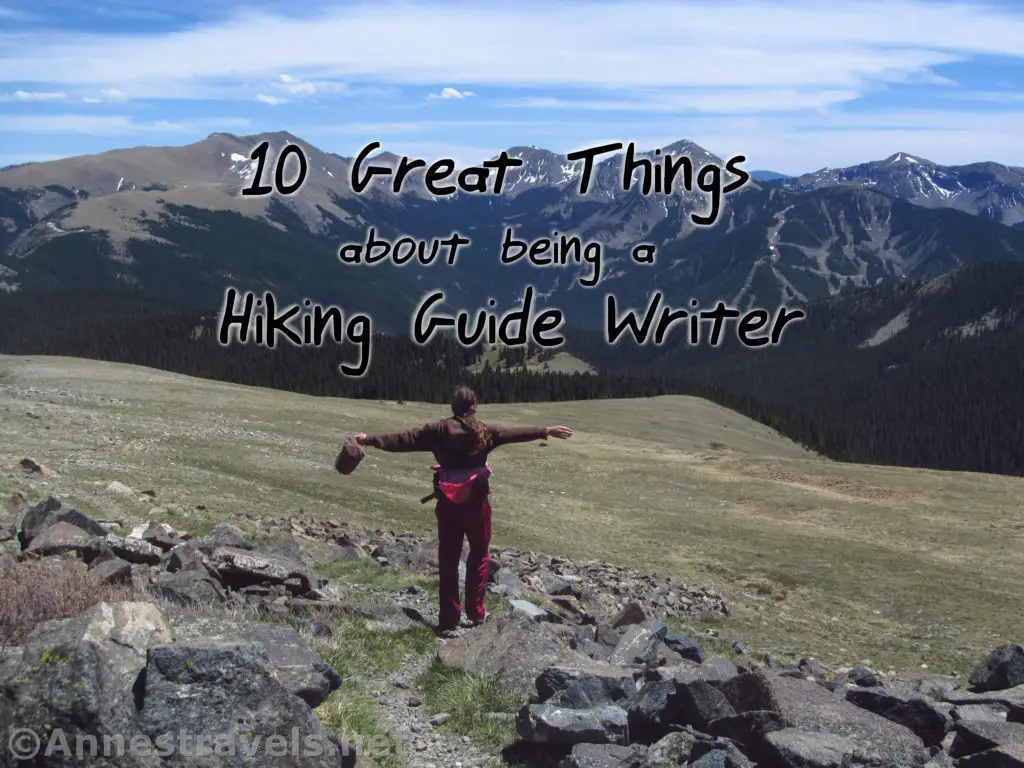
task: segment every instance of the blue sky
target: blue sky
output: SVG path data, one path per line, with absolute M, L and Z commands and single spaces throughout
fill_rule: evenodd
M 0 0 L 0 166 L 132 146 L 190 143 L 216 131 L 247 134 L 286 129 L 325 150 L 351 155 L 373 139 L 395 153 L 473 163 L 512 145 L 539 145 L 560 153 L 607 141 L 636 141 L 643 149 L 690 138 L 720 156 L 747 155 L 747 167 L 796 173 L 886 157 L 900 150 L 950 165 L 986 159 L 1024 167 L 1024 2 L 941 2 L 934 0 L 835 3 L 762 0 L 699 2 L 588 1 L 376 2 L 189 0 Z

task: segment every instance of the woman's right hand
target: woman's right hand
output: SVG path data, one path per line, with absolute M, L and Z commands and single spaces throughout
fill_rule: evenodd
M 573 435 L 574 433 L 572 429 L 566 426 L 550 426 L 546 428 L 547 436 L 554 437 L 561 439 L 567 439 Z

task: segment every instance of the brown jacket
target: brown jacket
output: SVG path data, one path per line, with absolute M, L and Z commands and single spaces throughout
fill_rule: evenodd
M 404 432 L 367 436 L 363 441 L 364 445 L 392 452 L 431 451 L 438 464 L 447 469 L 471 469 L 485 464 L 491 451 L 499 446 L 512 443 L 526 442 L 546 438 L 546 427 L 506 427 L 486 425 L 492 437 L 490 447 L 484 451 L 472 452 L 476 437 L 472 431 L 453 418 L 446 418 Z

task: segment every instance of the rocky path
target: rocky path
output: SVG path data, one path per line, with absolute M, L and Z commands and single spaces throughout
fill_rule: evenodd
M 378 706 L 380 721 L 386 731 L 394 737 L 399 747 L 399 753 L 409 768 L 482 768 L 493 763 L 493 757 L 483 753 L 473 745 L 468 737 L 440 730 L 447 718 L 444 713 L 432 716 L 425 710 L 422 700 L 415 689 L 415 681 L 430 665 L 436 653 L 432 650 L 422 655 L 412 657 L 402 669 L 371 685 L 369 689 Z

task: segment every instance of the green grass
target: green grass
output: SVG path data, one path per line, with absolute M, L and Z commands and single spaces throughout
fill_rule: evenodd
M 358 748 L 361 743 L 378 768 L 403 768 L 403 749 L 381 724 L 378 707 L 368 690 L 369 681 L 399 670 L 411 655 L 419 656 L 436 646 L 436 639 L 432 631 L 424 627 L 415 627 L 404 631 L 390 632 L 369 629 L 360 621 L 351 619 L 333 620 L 328 616 L 326 622 L 334 632 L 331 636 L 308 639 L 310 648 L 320 654 L 324 661 L 337 671 L 343 682 L 315 711 L 326 727 L 335 734 L 345 737 Z M 258 619 L 299 628 L 301 623 L 297 618 L 279 614 L 259 614 Z
M 368 559 L 348 560 L 318 565 L 314 568 L 320 576 L 366 587 L 395 592 L 417 585 L 432 595 L 436 595 L 438 588 L 438 579 L 434 577 L 410 573 L 403 568 L 392 566 L 382 566 L 374 560 Z
M 511 719 L 489 716 L 496 714 L 514 714 L 523 704 L 518 695 L 507 690 L 491 679 L 451 667 L 446 667 L 437 660 L 417 679 L 416 686 L 422 694 L 424 705 L 430 714 L 447 713 L 451 717 L 441 728 L 468 736 L 484 749 L 498 750 L 514 742 L 517 738 L 514 723 Z
M 1014 586 L 1024 581 L 1024 527 L 1019 518 L 1022 478 L 837 463 L 816 457 L 765 427 L 696 397 L 657 397 L 648 399 L 482 406 L 481 417 L 503 424 L 570 424 L 577 432 L 572 440 L 504 447 L 493 454 L 494 543 L 578 559 L 591 558 L 628 564 L 722 592 L 734 613 L 712 628 L 742 641 L 754 656 L 767 650 L 779 658 L 813 656 L 835 667 L 871 660 L 873 667 L 968 672 L 993 646 L 1024 637 L 1024 620 Z M 445 409 L 421 404 L 317 398 L 195 379 L 134 367 L 67 358 L 2 358 L 12 384 L 0 392 L 0 461 L 8 469 L 28 455 L 63 473 L 46 479 L 0 474 L 4 485 L 36 498 L 49 493 L 81 502 L 81 508 L 110 519 L 145 519 L 151 505 L 103 492 L 110 480 L 156 490 L 158 504 L 176 504 L 182 512 L 167 522 L 194 533 L 223 520 L 256 533 L 259 518 L 270 515 L 344 519 L 376 527 L 433 534 L 433 515 L 417 501 L 429 486 L 431 457 L 421 454 L 388 454 L 370 449 L 357 472 L 342 478 L 331 465 L 346 434 L 400 430 L 442 415 Z
M 328 730 L 347 739 L 348 743 L 366 752 L 378 768 L 404 768 L 405 762 L 402 757 L 402 750 L 392 734 L 382 727 L 376 703 L 359 683 L 346 683 L 330 695 L 315 711 L 320 720 Z
M 335 635 L 327 638 L 314 638 L 310 643 L 311 647 L 322 655 L 325 661 L 335 668 L 343 678 L 351 678 L 385 674 L 399 670 L 410 654 L 422 655 L 436 645 L 436 637 L 430 628 L 419 626 L 395 632 L 386 632 L 368 628 L 361 621 L 351 620 L 335 628 Z

